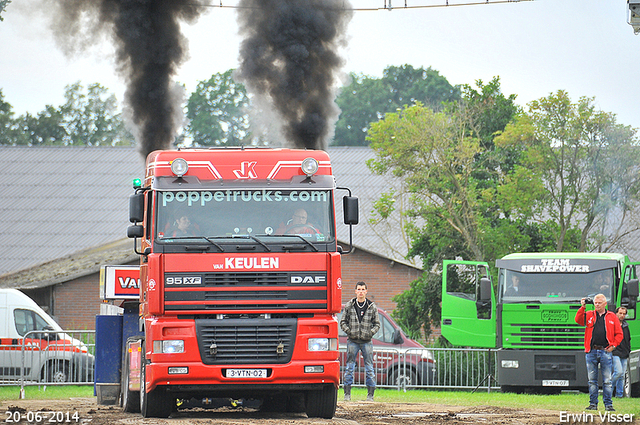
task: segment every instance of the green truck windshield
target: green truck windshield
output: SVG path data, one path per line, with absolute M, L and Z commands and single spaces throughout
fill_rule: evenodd
M 594 271 L 564 272 L 547 273 L 543 272 L 527 273 L 502 269 L 499 278 L 499 293 L 503 303 L 538 302 L 542 303 L 557 302 L 579 302 L 582 297 L 592 297 L 598 293 L 603 293 L 608 299 L 612 299 L 613 284 L 615 276 L 615 269 L 607 269 Z

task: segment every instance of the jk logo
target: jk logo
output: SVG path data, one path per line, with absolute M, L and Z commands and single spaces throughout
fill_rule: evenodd
M 241 163 L 241 169 L 233 171 L 236 177 L 240 179 L 256 179 L 257 175 L 254 169 L 257 163 L 257 162 L 253 161 L 249 162 L 250 161 L 245 161 Z

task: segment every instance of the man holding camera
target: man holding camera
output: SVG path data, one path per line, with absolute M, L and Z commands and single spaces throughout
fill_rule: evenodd
M 594 310 L 587 312 L 585 306 L 587 302 L 586 298 L 581 298 L 581 307 L 577 312 L 575 318 L 576 323 L 585 327 L 585 340 L 584 340 L 586 364 L 588 376 L 590 403 L 586 410 L 597 410 L 598 398 L 598 366 L 601 370 L 603 385 L 603 401 L 606 411 L 614 411 L 612 403 L 612 351 L 619 345 L 623 338 L 621 326 L 617 316 L 611 311 L 606 310 L 607 302 L 606 297 L 602 294 L 597 294 L 593 299 Z

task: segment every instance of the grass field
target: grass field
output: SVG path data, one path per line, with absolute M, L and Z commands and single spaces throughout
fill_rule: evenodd
M 74 397 L 94 397 L 94 390 L 92 385 L 78 386 L 46 386 L 25 386 L 25 399 L 66 399 Z M 18 400 L 20 395 L 20 386 L 0 386 L 0 400 Z
M 375 396 L 376 402 L 419 403 L 428 403 L 457 406 L 491 406 L 516 409 L 539 409 L 575 412 L 581 412 L 589 404 L 588 394 L 576 393 L 565 393 L 557 395 L 539 395 L 503 393 L 496 391 L 491 392 L 481 391 L 473 393 L 466 391 L 454 391 L 416 390 L 404 392 L 390 389 L 377 389 Z M 76 397 L 94 397 L 93 386 L 30 386 L 25 388 L 25 399 L 66 399 Z M 640 404 L 638 399 L 628 398 L 619 399 L 615 398 L 613 403 L 617 413 L 627 413 L 634 414 L 636 418 L 640 418 Z M 18 400 L 20 388 L 16 386 L 10 387 L 0 387 L 0 400 Z M 353 387 L 352 392 L 352 400 L 364 400 L 366 396 L 366 389 Z M 343 396 L 343 392 L 339 391 L 339 401 Z M 603 407 L 600 396 L 600 407 Z

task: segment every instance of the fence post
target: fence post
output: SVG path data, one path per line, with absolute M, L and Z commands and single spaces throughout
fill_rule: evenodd
M 20 377 L 20 390 L 19 399 L 25 399 L 24 380 L 25 358 L 25 345 L 26 335 L 24 336 L 22 340 L 21 351 L 21 356 Z
M 482 381 L 476 386 L 472 392 L 473 394 L 485 381 L 489 381 L 487 383 L 487 392 L 490 393 L 491 391 L 491 381 L 497 382 L 494 376 L 492 375 L 491 370 L 491 356 L 492 350 L 489 348 L 487 352 L 486 370 L 486 374 Z

